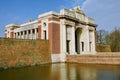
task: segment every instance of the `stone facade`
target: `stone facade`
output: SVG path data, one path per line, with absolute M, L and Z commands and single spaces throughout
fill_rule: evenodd
M 94 24 L 94 20 L 91 18 L 87 17 L 83 11 L 81 10 L 79 6 L 72 9 L 62 9 L 61 8 L 60 13 L 54 12 L 52 11 L 39 15 L 37 20 L 28 22 L 20 25 L 12 24 L 6 26 L 5 29 L 5 37 L 8 38 L 28 39 L 40 39 L 49 40 L 51 53 L 52 57 L 52 62 L 65 62 L 66 60 L 66 54 L 94 54 L 96 53 L 95 48 L 95 38 L 96 24 Z

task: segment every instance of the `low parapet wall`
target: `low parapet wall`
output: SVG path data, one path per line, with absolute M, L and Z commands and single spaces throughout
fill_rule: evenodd
M 98 53 L 94 55 L 67 55 L 66 58 L 67 60 L 66 61 L 68 62 L 81 63 L 89 64 L 87 63 L 92 64 L 120 64 L 120 52 L 106 52 L 104 53 Z
M 0 39 L 0 68 L 16 67 L 24 66 L 35 65 L 40 64 L 47 63 L 51 62 L 51 56 L 50 52 L 49 41 L 45 40 L 28 40 L 12 39 Z

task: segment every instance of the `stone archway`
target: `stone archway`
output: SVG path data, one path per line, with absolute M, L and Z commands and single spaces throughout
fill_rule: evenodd
M 82 31 L 82 28 L 77 28 L 75 31 L 75 49 L 78 55 L 79 54 L 80 54 L 81 51 L 80 46 L 80 39 Z

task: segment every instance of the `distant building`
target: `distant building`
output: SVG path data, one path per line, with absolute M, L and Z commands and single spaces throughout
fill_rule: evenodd
M 52 11 L 39 15 L 37 20 L 33 21 L 30 21 L 26 23 L 19 25 L 14 24 L 10 24 L 5 27 L 5 37 L 8 38 L 29 39 L 40 39 L 49 40 L 50 44 L 52 59 L 53 62 L 60 61 L 65 61 L 66 57 L 65 59 L 66 54 L 95 54 L 95 33 L 96 27 L 97 25 L 95 24 L 93 19 L 86 16 L 84 12 L 81 10 L 79 6 L 74 8 L 69 10 L 70 9 L 64 9 L 60 10 L 60 13 L 54 12 Z

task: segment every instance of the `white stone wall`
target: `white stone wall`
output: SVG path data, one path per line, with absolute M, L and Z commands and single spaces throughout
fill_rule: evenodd
M 46 38 L 48 41 L 48 19 L 44 19 L 42 20 L 41 21 L 41 26 L 42 24 L 41 29 L 41 39 L 45 39 L 45 36 L 44 31 L 46 31 Z M 45 24 L 47 25 L 44 25 Z
M 60 58 L 60 54 L 51 54 L 52 60 L 52 62 L 61 62 Z
M 69 45 L 68 47 L 70 51 L 69 54 L 77 54 L 76 49 L 77 46 L 78 54 L 95 54 L 95 28 L 97 27 L 91 26 L 88 24 L 90 23 L 94 24 L 94 20 L 86 16 L 83 11 L 79 8 L 76 7 L 76 8 L 70 10 L 64 9 L 61 10 L 60 13 L 61 16 L 65 16 L 60 20 L 61 26 L 60 24 L 61 32 L 60 30 L 61 34 L 61 37 L 60 35 L 61 41 L 61 61 L 64 61 L 65 59 L 65 55 L 63 54 L 68 54 L 67 49 L 67 42 L 65 41 L 69 40 L 70 41 L 68 45 Z M 76 39 L 75 37 L 75 33 L 77 29 L 79 29 L 82 31 L 76 34 L 78 34 Z M 78 23 L 74 22 L 74 20 L 79 20 Z M 77 44 L 75 44 L 76 42 L 75 38 L 76 40 L 77 38 Z M 73 21 L 71 20 L 72 18 L 73 20 Z M 67 14 L 67 18 L 66 16 Z
M 90 52 L 91 54 L 95 54 L 96 53 L 95 46 L 95 29 L 91 29 L 90 31 L 89 29 L 89 43 L 90 41 L 89 46 L 90 44 L 89 48 L 90 46 Z
M 11 31 L 9 26 L 8 28 L 4 29 L 7 31 L 5 33 L 7 38 L 10 38 L 10 35 Z
M 63 19 L 61 20 L 60 21 L 60 53 L 61 51 L 60 56 L 60 61 L 65 62 L 66 60 L 66 55 L 65 57 L 66 53 L 66 29 L 65 20 Z

